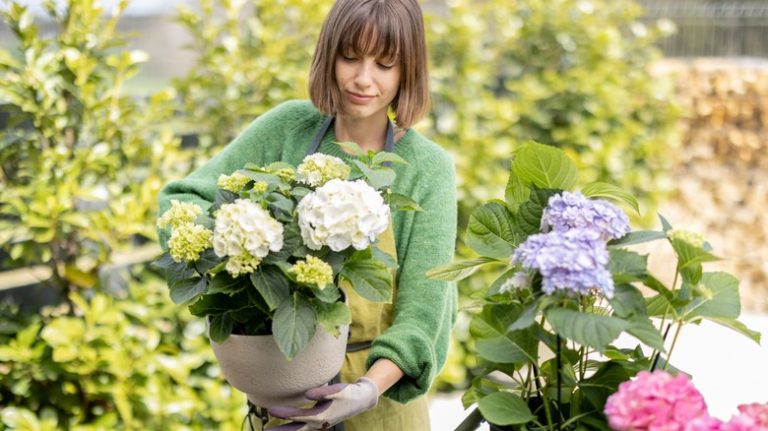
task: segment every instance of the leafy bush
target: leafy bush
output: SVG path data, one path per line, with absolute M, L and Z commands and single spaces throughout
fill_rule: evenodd
M 129 289 L 117 298 L 101 293 L 86 294 L 70 293 L 71 304 L 48 308 L 32 319 L 21 317 L 11 309 L 1 313 L 8 330 L 0 333 L 0 372 L 3 376 L 0 386 L 0 402 L 3 406 L 1 420 L 8 429 L 114 429 L 139 430 L 210 429 L 237 430 L 245 413 L 245 397 L 234 390 L 219 377 L 219 369 L 205 335 L 205 324 L 169 301 L 164 280 L 150 273 L 145 272 L 128 280 Z
M 176 156 L 178 141 L 163 124 L 171 115 L 173 91 L 165 91 L 138 101 L 122 94 L 122 87 L 147 57 L 142 52 L 121 49 L 125 41 L 115 33 L 116 23 L 127 2 L 122 2 L 111 17 L 102 18 L 102 10 L 94 0 L 72 2 L 60 9 L 53 0 L 44 2 L 48 15 L 58 27 L 54 35 L 42 34 L 29 9 L 18 2 L 11 2 L 1 14 L 19 41 L 14 51 L 0 50 L 0 100 L 9 119 L 6 129 L 0 131 L 0 178 L 4 186 L 0 190 L 0 247 L 11 259 L 0 262 L 0 269 L 45 264 L 54 274 L 47 284 L 65 291 L 97 285 L 99 265 L 109 261 L 112 252 L 130 246 L 137 240 L 152 240 L 156 236 L 154 227 L 156 196 L 166 177 L 185 167 Z
M 229 142 L 253 119 L 285 100 L 307 97 L 307 78 L 312 55 L 322 21 L 332 2 L 326 1 L 302 0 L 249 1 L 243 0 L 199 0 L 199 12 L 185 5 L 180 6 L 177 20 L 193 39 L 189 47 L 198 57 L 188 74 L 174 82 L 182 101 L 181 123 L 188 133 L 197 134 L 201 147 L 207 150 L 200 155 L 205 159 Z

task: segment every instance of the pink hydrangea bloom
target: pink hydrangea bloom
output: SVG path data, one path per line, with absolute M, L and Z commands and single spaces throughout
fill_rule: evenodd
M 723 424 L 721 431 L 762 431 L 767 429 L 762 427 L 752 418 L 748 415 L 740 414 L 732 417 L 731 420 Z
M 706 415 L 704 415 L 699 417 L 692 420 L 685 425 L 685 431 L 723 431 L 724 423 L 719 419 Z
M 764 428 L 768 428 L 768 403 L 761 404 L 759 403 L 752 403 L 750 404 L 743 404 L 738 406 L 739 411 L 741 416 L 747 416 L 751 418 L 756 424 Z
M 708 416 L 706 404 L 702 396 L 693 385 L 687 376 L 682 374 L 673 376 L 663 371 L 648 372 L 644 371 L 637 374 L 636 378 L 621 384 L 617 392 L 608 398 L 604 410 L 612 429 L 619 431 L 686 431 L 686 425 L 695 419 L 704 416 Z

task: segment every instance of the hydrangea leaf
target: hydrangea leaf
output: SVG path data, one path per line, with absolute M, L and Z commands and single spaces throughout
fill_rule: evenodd
M 392 279 L 390 271 L 384 263 L 379 261 L 368 258 L 355 258 L 355 254 L 343 266 L 339 275 L 350 282 L 354 290 L 364 298 L 374 302 L 387 302 L 391 301 L 392 291 Z
M 558 193 L 560 190 L 546 189 L 542 189 L 534 187 L 530 194 L 529 200 L 520 206 L 516 219 L 517 223 L 526 234 L 534 234 L 541 232 L 541 220 L 544 209 L 546 208 L 550 197 Z
M 310 305 L 298 293 L 294 293 L 283 301 L 277 309 L 275 313 L 272 325 L 273 335 L 278 346 L 281 351 L 289 360 L 294 358 L 296 354 L 304 349 L 314 334 L 317 326 L 317 319 L 315 313 Z
M 609 246 L 623 246 L 643 243 L 666 238 L 666 234 L 661 231 L 650 231 L 646 230 L 644 231 L 633 231 L 619 239 L 609 241 Z
M 594 198 L 598 197 L 614 199 L 624 202 L 632 208 L 636 213 L 640 214 L 638 202 L 635 197 L 628 192 L 612 184 L 601 182 L 595 182 L 584 187 L 581 191 L 583 195 Z
M 493 258 L 502 259 L 508 258 L 514 251 L 515 247 L 526 237 L 516 224 L 513 217 L 504 204 L 498 201 L 492 201 L 472 211 L 467 229 L 467 244 L 474 250 L 481 255 Z
M 650 319 L 645 316 L 636 315 L 627 321 L 632 325 L 627 330 L 627 332 L 649 347 L 660 351 L 664 351 L 664 340 L 659 330 L 655 327 Z
M 208 285 L 206 277 L 198 277 L 196 278 L 191 278 L 185 279 L 177 283 L 170 287 L 170 297 L 175 304 L 183 304 L 188 302 L 205 293 Z
M 481 267 L 489 263 L 495 262 L 498 263 L 497 259 L 486 257 L 478 257 L 480 258 L 459 261 L 437 267 L 427 271 L 426 276 L 431 279 L 447 281 L 456 281 L 461 280 L 470 276 Z
M 608 344 L 617 338 L 621 332 L 629 328 L 630 324 L 620 318 L 578 312 L 573 310 L 562 308 L 550 308 L 545 313 L 546 318 L 556 332 L 562 336 L 578 343 L 595 349 L 601 352 L 606 348 Z
M 575 186 L 578 174 L 576 166 L 562 150 L 551 146 L 529 141 L 515 151 L 512 169 L 525 185 L 533 185 L 539 188 L 570 190 Z
M 507 305 L 486 306 L 480 315 L 473 317 L 470 326 L 470 332 L 476 340 L 476 348 L 479 355 L 487 360 L 498 363 L 514 363 L 535 362 L 537 355 L 537 349 L 538 341 L 535 336 L 534 328 L 517 331 L 508 331 L 507 328 L 520 316 L 522 309 L 518 305 L 511 304 Z
M 532 413 L 523 399 L 517 395 L 507 392 L 495 392 L 483 398 L 479 402 L 479 408 L 484 418 L 496 425 L 504 425 L 523 424 L 536 418 Z
M 220 343 L 227 339 L 231 333 L 234 326 L 234 321 L 223 313 L 222 315 L 215 315 L 210 317 L 209 328 L 209 337 L 215 342 Z
M 642 316 L 646 315 L 646 310 L 645 299 L 640 291 L 630 284 L 622 284 L 618 283 L 615 285 L 614 296 L 608 300 L 616 315 L 623 318 L 638 315 Z
M 702 275 L 700 284 L 696 288 L 692 301 L 688 304 L 683 317 L 686 321 L 690 321 L 707 318 L 736 319 L 740 313 L 739 280 L 731 274 L 724 272 L 710 272 Z
M 336 337 L 339 337 L 339 325 L 348 325 L 351 321 L 351 316 L 350 311 L 347 305 L 341 302 L 337 302 L 330 304 L 319 301 L 314 301 L 317 311 L 317 318 L 318 322 L 323 329 L 330 334 Z
M 530 190 L 517 175 L 514 170 L 511 169 L 505 189 L 505 201 L 509 209 L 514 213 L 518 212 L 519 207 L 529 199 L 530 194 Z
M 423 211 L 423 208 L 419 206 L 417 202 L 405 195 L 400 194 L 391 192 L 386 195 L 387 202 L 394 211 Z
M 647 270 L 647 255 L 644 256 L 632 251 L 621 249 L 612 249 L 608 250 L 610 255 L 609 268 L 615 284 L 626 283 L 642 279 L 645 275 Z
M 255 289 L 257 290 L 267 304 L 270 310 L 274 310 L 287 299 L 290 295 L 289 285 L 287 280 L 279 269 L 274 267 L 265 265 L 253 272 L 250 276 L 250 280 Z
M 229 295 L 231 295 L 241 291 L 247 286 L 247 282 L 243 282 L 244 279 L 238 278 L 233 278 L 228 272 L 220 272 L 214 277 L 213 277 L 208 285 L 208 293 L 223 293 Z
M 744 324 L 736 319 L 722 318 L 709 317 L 708 320 L 734 330 L 746 336 L 754 341 L 760 345 L 761 339 L 761 333 L 750 329 Z

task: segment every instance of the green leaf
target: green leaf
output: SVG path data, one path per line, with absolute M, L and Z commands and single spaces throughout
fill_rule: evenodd
M 262 297 L 267 304 L 270 310 L 274 310 L 290 296 L 289 283 L 281 271 L 277 268 L 267 265 L 263 265 L 250 275 L 250 280 L 252 284 Z
M 630 334 L 646 345 L 652 348 L 660 351 L 664 351 L 664 341 L 661 334 L 648 317 L 637 315 L 627 320 L 631 326 L 630 326 L 625 330 Z
M 530 303 L 526 304 L 521 314 L 517 318 L 507 329 L 509 331 L 513 331 L 518 330 L 525 329 L 529 327 L 535 323 L 535 319 L 537 315 L 541 301 L 541 296 Z
M 281 221 L 290 221 L 295 205 L 294 201 L 277 192 L 267 194 L 266 199 L 269 204 L 270 211 Z
M 634 315 L 643 316 L 646 314 L 646 306 L 645 299 L 640 291 L 630 284 L 616 284 L 614 294 L 612 298 L 608 300 L 616 315 L 623 318 L 629 317 Z
M 214 294 L 207 294 L 202 296 L 195 302 L 189 306 L 190 314 L 200 317 L 208 315 L 213 315 L 222 314 L 234 309 L 236 309 L 244 304 L 239 304 L 230 296 L 225 294 L 218 293 Z
M 521 231 L 527 234 L 533 234 L 541 232 L 541 220 L 544 209 L 547 207 L 549 198 L 554 195 L 559 193 L 559 190 L 545 189 L 541 189 L 534 187 L 532 190 L 528 201 L 521 205 L 515 219 Z
M 746 336 L 754 341 L 759 345 L 761 341 L 761 333 L 750 329 L 744 324 L 738 320 L 725 318 L 709 317 L 708 320 L 729 328 L 734 330 Z
M 285 183 L 276 175 L 270 173 L 262 172 L 256 172 L 252 170 L 248 169 L 238 170 L 238 172 L 257 182 L 264 182 L 270 185 L 276 185 L 281 186 Z M 236 197 L 236 195 L 230 192 L 225 192 Z M 234 197 L 233 199 L 228 202 L 234 201 Z M 219 189 L 220 191 L 224 190 Z
M 564 337 L 586 346 L 594 348 L 600 352 L 604 350 L 606 346 L 618 337 L 620 333 L 629 327 L 628 322 L 615 317 L 590 314 L 563 308 L 550 308 L 545 313 L 546 318 L 557 333 Z
M 621 238 L 609 241 L 608 246 L 623 246 L 643 243 L 666 238 L 666 233 L 659 231 L 633 231 Z
M 211 316 L 209 324 L 209 332 L 211 340 L 221 343 L 228 338 L 231 333 L 234 326 L 234 321 L 225 314 L 219 315 Z
M 399 265 L 397 263 L 396 259 L 390 254 L 381 250 L 375 245 L 371 246 L 372 257 L 375 259 L 382 262 L 386 266 L 391 269 L 394 270 L 398 269 Z
M 658 214 L 658 216 L 662 225 L 662 229 L 665 233 L 672 229 L 671 225 L 665 217 L 660 214 Z
M 601 182 L 595 182 L 584 187 L 580 192 L 584 195 L 592 198 L 599 197 L 615 199 L 626 203 L 639 214 L 639 206 L 637 201 L 633 195 L 626 191 L 612 184 Z
M 353 160 L 352 162 L 363 174 L 367 179 L 368 184 L 375 189 L 378 190 L 384 189 L 389 187 L 393 184 L 396 177 L 394 170 L 385 167 L 379 168 L 370 168 L 362 162 L 358 160 Z
M 615 284 L 619 284 L 626 283 L 643 279 L 647 271 L 647 257 L 634 252 L 623 249 L 610 248 L 609 251 L 610 258 L 609 263 L 609 269 Z
M 273 334 L 278 347 L 287 359 L 291 360 L 302 350 L 306 347 L 316 330 L 317 318 L 311 306 L 297 292 L 290 296 L 277 308 L 272 325 Z
M 357 157 L 365 157 L 366 153 L 357 143 L 349 141 L 343 141 L 341 142 L 337 142 L 337 145 L 342 148 L 345 152 L 349 153 Z
M 388 162 L 393 163 L 404 164 L 408 164 L 403 158 L 394 153 L 382 151 L 377 153 L 374 157 L 372 162 L 373 166 L 380 166 L 384 163 Z
M 494 425 L 503 425 L 524 424 L 536 418 L 532 413 L 523 399 L 517 395 L 507 392 L 497 392 L 484 397 L 479 401 L 478 406 L 484 418 Z
M 199 277 L 195 278 L 191 278 L 183 280 L 170 288 L 170 297 L 175 304 L 184 304 L 205 293 L 208 283 L 206 277 Z
M 670 242 L 678 258 L 678 268 L 682 269 L 694 265 L 700 264 L 704 262 L 721 260 L 720 258 L 712 254 L 700 247 L 695 246 L 683 240 L 672 238 Z
M 508 259 L 517 245 L 526 237 L 515 224 L 513 217 L 504 204 L 492 201 L 474 210 L 471 215 L 467 229 L 466 241 L 469 246 L 480 255 L 500 259 Z
M 712 272 L 710 273 L 704 273 L 693 299 L 688 306 L 683 317 L 685 321 L 693 321 L 703 318 L 736 319 L 740 313 L 739 280 L 731 274 L 724 272 Z
M 530 193 L 530 188 L 525 185 L 515 173 L 514 169 L 511 169 L 505 190 L 505 201 L 509 209 L 514 213 L 518 212 L 519 207 L 529 199 Z
M 154 268 L 161 270 L 165 270 L 176 264 L 176 263 L 171 256 L 170 253 L 164 253 L 161 257 L 150 263 L 150 265 Z
M 346 325 L 351 323 L 351 316 L 350 311 L 347 305 L 341 302 L 337 302 L 329 304 L 317 301 L 316 303 L 317 317 L 317 321 L 324 330 L 337 338 L 339 335 L 339 326 Z
M 303 245 L 300 230 L 297 223 L 292 221 L 292 222 L 283 225 L 283 246 L 279 252 L 270 252 L 262 261 L 262 265 L 267 264 L 275 264 L 286 261 L 292 254 Z
M 387 194 L 388 203 L 393 211 L 415 211 L 419 212 L 423 211 L 423 208 L 419 206 L 417 202 L 416 202 L 408 196 L 392 192 Z
M 247 285 L 243 278 L 233 278 L 228 272 L 220 272 L 209 281 L 208 288 L 208 293 L 223 293 L 228 295 L 232 295 L 244 289 Z
M 482 257 L 474 259 L 459 261 L 436 267 L 426 272 L 426 276 L 431 279 L 447 281 L 458 281 L 470 276 L 482 266 L 489 263 L 498 262 L 496 259 L 487 257 Z
M 224 258 L 217 256 L 212 248 L 208 248 L 201 254 L 199 259 L 195 263 L 195 267 L 198 272 L 202 274 L 206 273 L 224 261 Z
M 498 363 L 515 363 L 534 362 L 537 355 L 537 349 L 538 341 L 535 336 L 535 328 L 527 328 L 523 330 L 513 331 L 506 330 L 518 319 L 522 312 L 521 307 L 515 304 L 501 305 L 501 304 L 485 306 L 481 314 L 474 317 L 470 324 L 470 332 L 476 341 L 476 350 L 480 356 L 490 361 Z
M 392 274 L 384 263 L 370 258 L 365 258 L 362 253 L 355 253 L 345 262 L 339 275 L 349 281 L 356 292 L 366 299 L 373 302 L 390 302 L 392 299 Z
M 512 169 L 525 185 L 534 185 L 539 188 L 570 190 L 576 185 L 578 171 L 575 165 L 562 150 L 554 147 L 530 141 L 515 151 Z

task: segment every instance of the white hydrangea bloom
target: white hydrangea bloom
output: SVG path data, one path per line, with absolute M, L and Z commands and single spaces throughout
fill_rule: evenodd
M 340 158 L 320 153 L 316 153 L 306 157 L 297 168 L 298 178 L 303 182 L 313 187 L 318 187 L 323 185 L 333 179 L 347 179 L 352 169 L 346 164 Z
M 362 180 L 350 181 L 334 179 L 303 198 L 297 208 L 301 233 L 304 243 L 311 249 L 317 250 L 326 245 L 334 251 L 342 251 L 352 246 L 356 249 L 361 250 L 366 248 L 375 241 L 377 236 L 387 228 L 390 216 L 390 210 L 379 193 Z
M 258 204 L 252 201 L 244 199 L 238 199 L 233 203 L 222 205 L 216 215 L 213 239 L 213 245 L 215 254 L 220 257 L 237 257 L 239 261 L 252 261 L 251 257 L 260 259 L 264 257 L 271 251 L 276 252 L 281 250 L 283 246 L 283 226 Z

